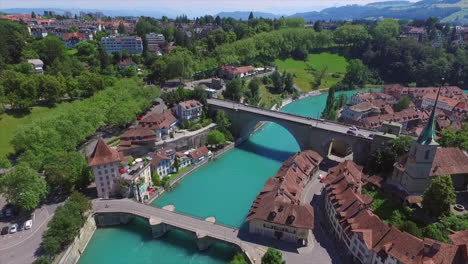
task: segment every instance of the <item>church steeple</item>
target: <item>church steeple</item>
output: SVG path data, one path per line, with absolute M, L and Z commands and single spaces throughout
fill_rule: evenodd
M 439 97 L 441 89 L 442 88 L 439 88 L 433 108 L 430 116 L 428 122 L 417 140 L 418 143 L 428 145 L 437 144 L 437 143 L 434 138 L 435 138 L 435 114 Z

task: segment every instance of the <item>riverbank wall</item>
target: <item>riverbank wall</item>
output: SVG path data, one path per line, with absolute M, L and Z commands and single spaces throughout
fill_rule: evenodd
M 93 215 L 89 214 L 85 223 L 81 229 L 78 235 L 64 253 L 59 256 L 54 263 L 57 264 L 76 264 L 81 256 L 96 230 L 96 224 Z

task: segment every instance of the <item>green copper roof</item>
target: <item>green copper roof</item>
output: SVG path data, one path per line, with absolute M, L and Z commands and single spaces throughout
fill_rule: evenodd
M 435 102 L 430 116 L 428 122 L 417 140 L 418 143 L 427 145 L 436 144 L 438 144 L 437 143 L 434 138 L 435 138 L 435 114 L 438 100 L 440 93 L 440 88 L 439 88 Z

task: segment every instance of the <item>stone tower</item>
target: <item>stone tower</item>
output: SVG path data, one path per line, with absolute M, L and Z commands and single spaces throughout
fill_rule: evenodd
M 393 173 L 388 183 L 394 184 L 409 194 L 422 194 L 430 182 L 429 176 L 433 165 L 437 149 L 439 145 L 435 140 L 435 116 L 436 108 L 440 92 L 440 87 L 430 116 L 428 122 L 417 140 L 413 142 L 408 154 L 399 161 L 395 163 Z

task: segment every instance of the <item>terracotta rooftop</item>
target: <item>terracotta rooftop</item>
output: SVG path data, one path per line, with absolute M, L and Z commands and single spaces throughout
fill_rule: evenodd
M 446 148 L 438 147 L 436 153 L 435 158 L 433 162 L 431 171 L 430 176 L 435 176 L 447 174 L 451 175 L 456 174 L 468 174 L 468 156 L 465 152 L 458 148 L 450 147 L 452 148 Z
M 93 152 L 92 153 L 88 158 L 88 165 L 91 166 L 95 166 L 100 165 L 117 162 L 120 162 L 122 158 L 120 154 L 117 150 L 111 148 L 100 138 L 98 140 Z
M 179 104 L 182 108 L 186 109 L 190 109 L 198 107 L 202 107 L 204 105 L 199 102 L 200 101 L 194 100 L 187 100 L 189 101 L 184 101 L 179 103 L 178 106 Z
M 230 74 L 235 75 L 250 72 L 248 71 L 253 71 L 255 68 L 252 66 L 245 66 L 237 67 L 230 65 L 223 65 L 221 68 L 222 70 L 227 72 Z
M 348 161 L 346 165 L 344 162 L 335 167 L 331 168 L 325 182 L 327 191 L 326 193 L 331 200 L 336 211 L 344 231 L 351 235 L 354 233 L 361 233 L 360 237 L 369 250 L 373 250 L 380 258 L 382 263 L 387 263 L 386 258 L 390 256 L 396 259 L 399 263 L 412 264 L 445 264 L 466 263 L 458 253 L 459 245 L 468 243 L 468 232 L 453 235 L 453 240 L 455 245 L 448 244 L 430 239 L 420 239 L 410 234 L 403 232 L 392 226 L 388 226 L 366 206 L 359 206 L 362 201 L 358 185 L 362 175 L 352 162 Z
M 459 100 L 443 96 L 439 96 L 438 103 L 439 106 L 442 102 L 443 103 L 446 105 L 447 105 L 452 108 L 456 106 L 459 102 Z M 422 97 L 423 101 L 425 99 L 429 99 L 435 101 L 437 94 L 435 93 L 427 93 Z
M 78 33 L 74 32 L 76 33 L 63 33 L 62 36 L 62 40 L 66 41 L 71 39 L 72 38 L 76 38 L 80 40 L 85 40 L 86 38 L 84 33 Z
M 173 114 L 171 110 L 166 109 L 160 114 L 152 114 L 139 121 L 139 125 L 143 127 L 148 127 L 153 129 L 157 129 L 168 128 L 172 125 L 177 121 L 176 117 Z
M 400 123 L 406 122 L 419 119 L 425 122 L 428 118 L 428 114 L 422 111 L 417 110 L 409 108 L 411 109 L 406 109 L 399 112 L 395 112 L 394 114 L 387 114 L 375 116 L 368 117 L 361 120 L 362 126 L 368 128 L 377 128 L 381 126 L 384 121 L 388 121 Z
M 209 152 L 208 148 L 206 146 L 202 146 L 193 151 L 188 154 L 192 159 L 198 159 L 203 156 L 208 154 Z
M 323 159 L 319 154 L 311 150 L 306 150 L 291 157 L 285 161 L 274 178 L 269 178 L 266 182 L 263 188 L 257 196 L 252 205 L 246 221 L 250 221 L 254 219 L 258 219 L 283 225 L 288 225 L 299 228 L 305 228 L 312 229 L 314 225 L 314 216 L 312 207 L 307 204 L 302 204 L 300 201 L 301 194 L 311 175 L 319 165 Z

